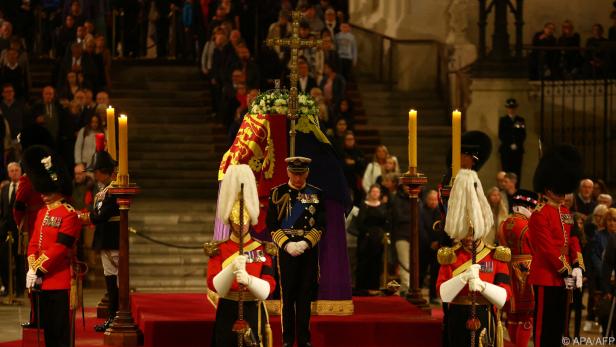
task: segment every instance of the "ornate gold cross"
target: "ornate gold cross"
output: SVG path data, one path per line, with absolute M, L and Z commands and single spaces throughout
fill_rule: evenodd
M 289 47 L 291 50 L 291 54 L 289 66 L 290 68 L 290 89 L 288 101 L 288 113 L 287 117 L 291 120 L 290 139 L 290 146 L 289 157 L 295 156 L 295 124 L 298 117 L 297 112 L 299 106 L 298 93 L 298 64 L 299 50 L 305 48 L 319 47 L 322 46 L 322 40 L 307 40 L 299 38 L 299 29 L 302 16 L 301 11 L 292 11 L 292 24 L 291 37 L 286 39 L 267 39 L 266 43 L 270 47 L 274 46 L 281 47 Z

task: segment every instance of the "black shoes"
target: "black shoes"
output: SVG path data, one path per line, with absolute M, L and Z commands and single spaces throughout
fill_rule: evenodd
M 105 332 L 109 327 L 113 321 L 113 318 L 110 318 L 102 324 L 100 324 L 95 326 L 94 329 L 97 332 Z

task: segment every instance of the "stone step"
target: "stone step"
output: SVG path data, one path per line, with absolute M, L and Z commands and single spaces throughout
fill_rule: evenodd
M 131 171 L 139 172 L 147 170 L 153 172 L 156 170 L 163 170 L 167 173 L 172 170 L 202 170 L 205 168 L 218 168 L 219 164 L 210 160 L 201 160 L 177 162 L 161 161 L 150 161 L 142 160 L 135 162 L 131 162 Z M 173 177 L 173 172 L 172 176 L 169 177 Z
M 189 276 L 185 278 L 173 278 L 169 279 L 163 278 L 158 278 L 146 275 L 144 276 L 131 276 L 130 286 L 138 291 L 150 292 L 201 292 L 205 293 L 207 285 L 205 275 L 202 274 L 198 276 Z M 204 301 L 206 300 L 204 295 Z
M 207 258 L 203 252 L 201 251 L 200 255 L 195 252 L 195 254 L 168 254 L 164 256 L 157 254 L 152 254 L 140 255 L 136 257 L 131 257 L 130 260 L 131 267 L 135 266 L 148 265 L 159 265 L 159 266 L 168 264 L 181 265 L 199 265 L 207 263 Z
M 205 275 L 206 267 L 204 263 L 203 265 L 188 265 L 178 266 L 174 265 L 158 266 L 150 266 L 144 265 L 137 267 L 131 267 L 130 271 L 131 275 L 131 284 L 134 285 L 133 278 L 149 275 L 156 272 L 157 277 L 168 279 L 169 278 L 177 278 L 192 277 L 203 278 Z
M 205 242 L 211 240 L 212 236 L 204 233 L 193 233 L 173 232 L 167 234 L 159 233 L 155 235 L 146 235 L 149 233 L 145 233 L 145 235 L 150 236 L 155 240 L 175 245 L 184 246 L 201 246 Z M 132 238 L 131 239 L 131 244 L 142 244 L 149 245 L 153 242 L 143 237 L 137 236 Z M 164 247 L 163 245 L 160 246 Z
M 202 221 L 191 223 L 182 223 L 173 225 L 165 224 L 141 223 L 135 223 L 131 218 L 131 222 L 130 226 L 139 232 L 145 234 L 145 235 L 154 237 L 158 240 L 158 236 L 173 235 L 187 235 L 202 234 L 204 235 L 213 232 L 213 228 L 215 219 L 213 216 Z
M 190 249 L 184 248 L 166 247 L 152 243 L 131 243 L 130 247 L 131 259 L 132 263 L 133 258 L 138 259 L 139 257 L 146 256 L 156 255 L 163 258 L 169 256 L 173 257 L 180 256 L 178 257 L 187 256 L 198 256 L 204 254 L 203 247 L 202 249 L 203 243 L 187 244 L 180 246 L 190 246 Z M 171 260 L 175 261 L 178 259 L 174 258 Z
M 213 159 L 213 154 L 211 146 L 205 143 L 191 142 L 193 143 L 170 143 L 156 139 L 152 139 L 150 143 L 143 141 L 136 141 L 131 138 L 130 147 L 131 152 L 145 152 L 149 151 L 158 152 L 174 152 L 172 153 L 182 152 L 186 153 L 193 152 L 197 152 L 202 153 L 202 156 L 207 156 L 211 159 Z
M 171 98 L 162 98 L 158 99 L 154 98 L 149 98 L 147 101 L 147 105 L 151 107 L 172 107 L 174 106 L 191 107 L 207 106 L 211 105 L 211 100 L 205 95 L 201 98 L 182 98 L 180 104 L 180 100 Z M 144 103 L 143 99 L 120 97 L 116 97 L 114 92 L 113 103 L 115 105 L 120 105 L 125 108 L 144 106 Z

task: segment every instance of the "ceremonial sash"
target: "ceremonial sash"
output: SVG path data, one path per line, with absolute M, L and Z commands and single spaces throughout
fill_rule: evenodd
M 472 264 L 472 259 L 470 259 L 464 263 L 457 268 L 453 271 L 453 276 L 456 276 L 462 273 L 468 269 Z M 491 251 L 488 247 L 484 247 L 476 256 L 476 263 L 478 263 L 489 254 L 490 254 Z
M 288 217 L 284 219 L 283 220 L 281 224 L 282 229 L 292 229 L 292 228 L 297 220 L 302 216 L 304 211 L 304 207 L 302 203 L 298 202 L 296 202 L 293 206 L 290 213 Z
M 222 265 L 222 268 L 224 268 L 230 264 L 238 255 L 239 257 L 239 250 L 233 254 L 226 259 L 225 260 Z M 249 245 L 244 247 L 244 252 L 249 252 L 254 250 L 258 248 L 258 247 L 262 245 L 260 243 L 255 241 L 256 242 L 253 242 Z

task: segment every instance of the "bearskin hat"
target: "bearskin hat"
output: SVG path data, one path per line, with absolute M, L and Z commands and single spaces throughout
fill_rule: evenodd
M 535 172 L 533 180 L 534 189 L 536 192 L 543 193 L 548 190 L 556 194 L 562 195 L 571 193 L 576 190 L 583 175 L 583 162 L 580 154 L 574 146 L 565 144 L 554 146 L 547 151 L 540 160 Z
M 36 145 L 40 145 L 45 146 L 49 148 L 54 148 L 54 141 L 51 135 L 48 130 L 44 127 L 37 124 L 33 124 L 23 129 L 21 133 L 18 136 L 19 142 L 21 145 L 23 151 L 30 147 Z
M 72 182 L 68 171 L 62 160 L 53 150 L 48 147 L 35 145 L 28 148 L 23 154 L 23 162 L 24 170 L 36 191 L 42 194 L 59 193 L 65 196 L 70 196 L 72 192 Z
M 486 163 L 490 156 L 492 151 L 492 142 L 489 136 L 483 132 L 475 130 L 463 133 L 461 139 L 461 153 L 473 156 L 475 161 L 473 168 L 473 170 L 478 171 Z

